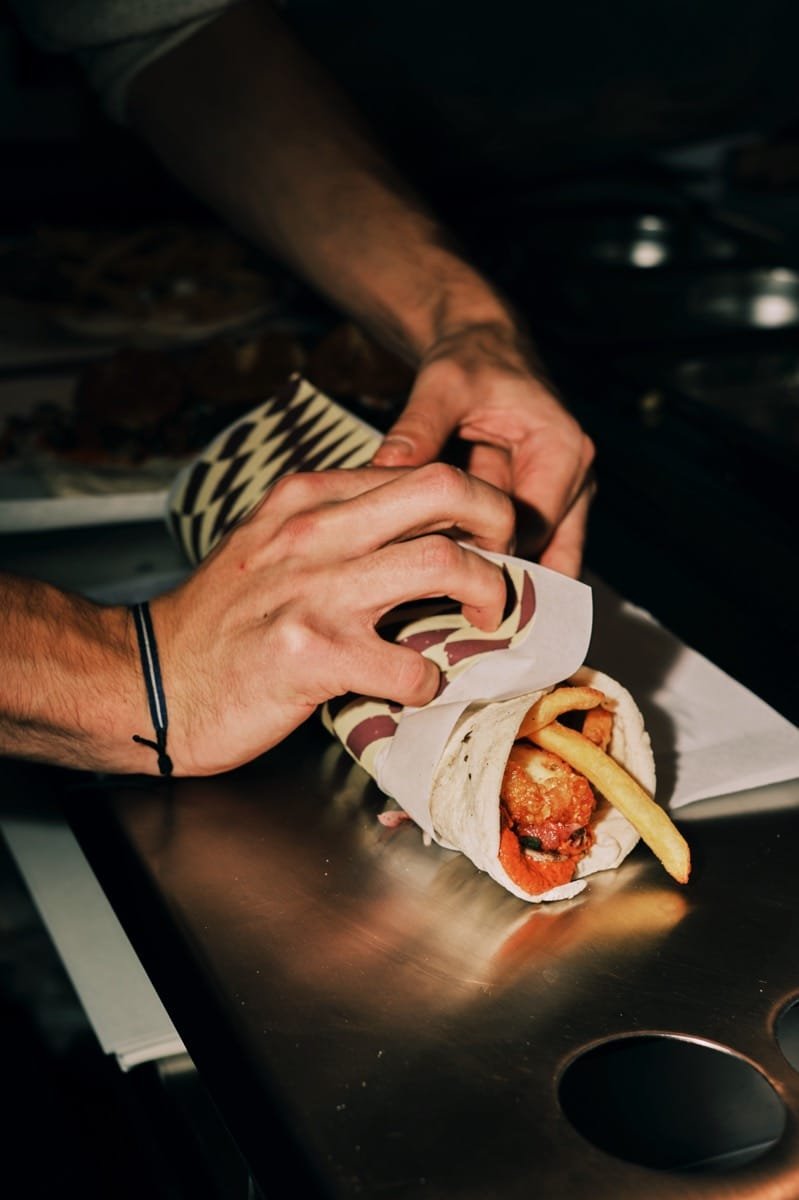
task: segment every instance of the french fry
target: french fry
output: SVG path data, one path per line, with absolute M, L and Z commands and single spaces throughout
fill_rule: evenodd
M 687 844 L 667 814 L 622 767 L 597 746 L 580 733 L 554 721 L 525 735 L 544 749 L 558 755 L 575 770 L 584 775 L 597 790 L 628 819 L 671 876 L 681 883 L 687 883 L 690 873 L 690 852 Z
M 601 749 L 606 751 L 612 737 L 614 714 L 607 708 L 601 706 L 587 710 L 582 726 L 581 734 Z
M 555 689 L 541 697 L 528 711 L 517 733 L 516 738 L 530 738 L 533 732 L 552 723 L 563 713 L 575 710 L 588 710 L 599 706 L 607 697 L 597 689 L 586 686 L 568 686 Z

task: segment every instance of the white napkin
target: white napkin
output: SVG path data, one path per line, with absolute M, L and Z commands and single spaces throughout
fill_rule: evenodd
M 596 577 L 585 577 L 593 591 L 594 617 L 592 640 L 587 656 L 588 664 L 615 677 L 631 692 L 643 713 L 652 741 L 658 776 L 658 801 L 673 809 L 698 800 L 799 778 L 799 729 L 730 676 L 663 628 L 650 614 L 620 597 Z

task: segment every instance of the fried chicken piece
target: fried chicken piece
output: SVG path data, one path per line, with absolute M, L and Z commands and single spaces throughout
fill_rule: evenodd
M 588 826 L 596 801 L 593 791 L 587 780 L 556 755 L 523 742 L 517 742 L 511 750 L 500 790 L 500 838 L 499 859 L 511 879 L 532 896 L 572 881 L 579 860 L 589 851 L 593 838 Z
M 538 854 L 523 849 L 516 834 L 504 823 L 507 818 L 501 809 L 502 825 L 500 836 L 499 860 L 510 878 L 521 888 L 530 895 L 539 895 L 561 885 L 571 882 L 574 877 L 577 861 L 574 857 L 563 857 L 551 854 Z
M 595 796 L 588 782 L 555 754 L 518 742 L 511 750 L 500 791 L 500 799 L 506 810 L 510 826 L 519 838 L 534 839 L 533 849 L 571 854 L 577 850 L 585 852 L 584 842 L 574 836 L 587 826 L 595 806 Z

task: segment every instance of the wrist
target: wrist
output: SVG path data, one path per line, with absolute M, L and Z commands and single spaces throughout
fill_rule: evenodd
M 86 696 L 86 732 L 91 735 L 91 745 L 85 746 L 85 752 L 97 769 L 115 773 L 157 774 L 157 765 L 153 754 L 133 741 L 133 733 L 151 734 L 145 689 L 132 617 L 129 609 L 121 606 L 108 607 L 94 606 L 86 650 L 88 669 Z
M 36 581 L 2 580 L 0 585 L 7 632 L 0 650 L 0 739 L 4 752 L 64 766 L 103 771 L 129 771 L 137 769 L 131 754 L 130 726 L 141 719 L 138 714 L 144 700 L 137 674 L 132 628 L 127 611 L 120 607 L 104 607 Z
M 528 344 L 515 323 L 508 316 L 486 317 L 482 320 L 477 315 L 447 322 L 440 327 L 435 338 L 425 347 L 420 366 L 424 366 L 443 358 L 457 359 L 467 366 L 471 363 L 481 364 L 488 358 L 506 363 L 511 362 L 525 363 L 529 352 Z
M 74 766 L 111 773 L 155 775 L 159 774 L 157 757 L 150 747 L 134 740 L 134 734 L 151 740 L 154 736 L 147 698 L 147 690 L 132 612 L 128 607 L 95 605 L 76 598 L 77 611 L 74 623 L 75 644 L 63 667 L 71 671 L 74 684 L 73 704 L 80 717 L 79 742 L 75 747 L 78 759 Z M 69 728 L 68 714 L 63 726 Z
M 130 609 L 136 634 L 139 660 L 147 698 L 149 715 L 152 726 L 152 735 L 134 734 L 131 740 L 136 744 L 151 749 L 156 755 L 156 761 L 159 774 L 167 777 L 172 775 L 174 767 L 167 749 L 167 741 L 169 718 L 160 665 L 160 655 L 148 601 L 133 604 Z
M 421 364 L 440 354 L 463 346 L 477 339 L 491 339 L 507 347 L 520 343 L 522 339 L 519 321 L 509 305 L 471 266 L 443 249 L 439 258 L 432 260 L 430 286 L 425 290 L 422 310 L 417 313 L 414 348 Z
M 417 370 L 431 374 L 452 375 L 452 386 L 457 386 L 457 378 L 473 380 L 483 372 L 489 371 L 497 377 L 525 379 L 534 379 L 550 393 L 556 396 L 556 390 L 538 354 L 535 346 L 521 326 L 506 312 L 499 319 L 453 322 L 426 348 Z

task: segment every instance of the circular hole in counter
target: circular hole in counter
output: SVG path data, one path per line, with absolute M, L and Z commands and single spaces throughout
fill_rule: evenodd
M 794 1069 L 799 1070 L 799 999 L 795 999 L 784 1008 L 777 1019 L 775 1029 L 776 1039 L 781 1051 L 788 1062 Z
M 722 1046 L 671 1034 L 635 1034 L 600 1043 L 581 1053 L 565 1069 L 559 1082 L 559 1100 L 564 1113 L 581 1135 L 604 1151 L 627 1161 L 662 1170 L 702 1172 L 729 1171 L 761 1157 L 779 1141 L 787 1122 L 784 1104 L 765 1076 L 748 1061 Z

